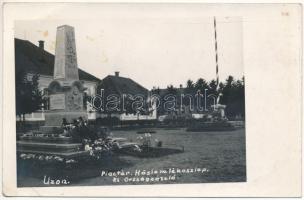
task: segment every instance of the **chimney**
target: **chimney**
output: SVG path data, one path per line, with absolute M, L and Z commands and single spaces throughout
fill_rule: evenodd
M 39 48 L 43 49 L 44 51 L 44 41 L 42 40 L 37 41 L 39 42 Z
M 116 71 L 115 73 L 115 77 L 119 77 L 119 71 Z

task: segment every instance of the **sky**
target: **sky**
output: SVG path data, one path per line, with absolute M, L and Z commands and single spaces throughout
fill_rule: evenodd
M 55 54 L 56 28 L 61 25 L 67 24 L 75 28 L 76 46 L 78 67 L 101 79 L 109 75 L 114 75 L 114 71 L 119 71 L 121 76 L 130 78 L 149 89 L 156 87 L 165 88 L 171 84 L 178 88 L 181 83 L 184 87 L 188 78 L 195 81 L 199 78 L 203 78 L 209 81 L 216 78 L 213 16 L 201 16 L 197 12 L 182 12 L 178 14 L 163 11 L 159 16 L 155 10 L 143 10 L 137 9 L 135 14 L 118 15 L 113 12 L 101 15 L 95 14 L 94 19 L 71 19 L 53 20 L 41 19 L 15 22 L 15 38 L 28 40 L 37 45 L 39 40 L 45 40 L 45 48 L 49 53 Z M 235 16 L 216 16 L 217 27 L 220 81 L 224 81 L 230 74 L 239 79 L 243 76 L 243 55 L 242 18 Z

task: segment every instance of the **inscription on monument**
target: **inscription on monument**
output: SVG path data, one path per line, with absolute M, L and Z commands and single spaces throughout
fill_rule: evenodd
M 65 64 L 65 41 L 64 43 L 65 38 L 64 31 L 64 27 L 59 27 L 57 28 L 56 43 L 55 60 L 54 75 L 54 79 L 61 79 L 65 78 L 65 70 L 64 66 Z
M 50 95 L 50 110 L 65 109 L 65 95 L 63 94 L 52 94 L 54 95 Z
M 54 79 L 75 80 L 79 80 L 77 61 L 76 47 L 75 40 L 74 28 L 70 26 L 65 25 L 57 28 L 56 43 L 55 60 L 54 75 Z

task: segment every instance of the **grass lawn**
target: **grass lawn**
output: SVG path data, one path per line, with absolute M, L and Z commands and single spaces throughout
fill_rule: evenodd
M 113 177 L 98 176 L 102 170 L 110 171 L 123 170 L 133 173 L 137 170 L 145 171 L 155 170 L 159 170 L 176 168 L 185 169 L 204 168 L 208 169 L 208 172 L 202 173 L 186 173 L 176 174 L 175 179 L 162 182 L 151 182 L 148 184 L 161 183 L 194 183 L 217 182 L 239 182 L 246 181 L 246 167 L 245 144 L 245 129 L 239 129 L 234 131 L 218 132 L 187 132 L 183 129 L 168 130 L 164 129 L 155 129 L 156 133 L 152 135 L 163 142 L 163 146 L 184 146 L 184 152 L 182 153 L 168 155 L 156 158 L 140 158 L 122 155 L 115 157 L 115 161 L 106 161 L 112 165 L 105 167 L 101 165 L 88 166 L 84 165 L 80 171 L 84 174 L 92 174 L 95 170 L 95 176 L 89 176 L 89 178 L 83 178 L 71 181 L 70 185 L 94 185 L 129 184 L 145 184 L 145 182 L 141 183 L 131 182 L 125 182 L 122 180 L 118 183 L 113 183 Z M 25 173 L 19 173 L 18 182 L 18 186 L 43 186 L 43 176 L 25 176 Z M 128 131 L 112 131 L 114 137 L 124 137 L 135 142 L 138 135 L 136 130 Z M 150 177 L 156 177 L 160 175 L 154 175 Z M 59 169 L 52 169 L 58 171 Z

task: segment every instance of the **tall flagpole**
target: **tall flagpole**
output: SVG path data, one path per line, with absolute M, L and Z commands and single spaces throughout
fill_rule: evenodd
M 222 95 L 222 94 L 219 90 L 219 76 L 218 59 L 218 53 L 217 38 L 216 23 L 216 19 L 214 16 L 214 30 L 215 42 L 215 46 L 216 62 L 216 80 L 217 84 L 216 91 L 218 95 L 217 98 L 217 103 L 214 107 L 214 110 L 220 112 L 221 116 L 222 119 L 226 119 L 225 114 L 225 105 L 221 105 L 220 103 L 220 99 Z
M 218 62 L 218 51 L 217 42 L 217 38 L 216 23 L 216 19 L 214 16 L 214 29 L 215 45 L 215 50 L 216 66 L 216 85 L 217 83 L 216 91 L 220 90 L 219 89 L 219 77 Z

